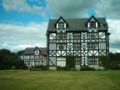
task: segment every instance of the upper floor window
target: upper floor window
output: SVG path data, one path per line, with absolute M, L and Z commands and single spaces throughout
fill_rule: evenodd
M 75 43 L 74 46 L 74 50 L 76 50 L 80 49 L 80 44 L 79 43 Z
M 59 37 L 56 39 L 66 39 L 66 34 L 61 33 L 57 35 Z
M 57 21 L 55 25 L 55 27 L 58 33 L 61 32 L 65 32 L 67 27 L 67 24 L 65 20 L 61 17 L 57 20 Z
M 90 24 L 91 29 L 92 28 L 96 28 L 96 22 L 95 21 L 91 21 Z
M 96 33 L 89 33 L 88 36 L 91 40 L 92 39 L 96 38 L 97 39 L 98 38 L 98 34 Z
M 80 39 L 80 34 L 78 33 L 74 33 L 74 39 Z
M 40 52 L 37 48 L 35 51 L 35 55 L 39 55 Z
M 93 29 L 98 27 L 98 23 L 99 23 L 95 17 L 93 16 L 88 20 L 87 25 L 88 28 L 92 28 Z
M 94 42 L 88 42 L 88 49 L 98 49 L 98 43 Z
M 59 29 L 63 29 L 64 27 L 64 23 L 58 23 L 58 27 Z
M 58 44 L 58 49 L 61 50 L 65 50 L 66 46 L 65 44 Z

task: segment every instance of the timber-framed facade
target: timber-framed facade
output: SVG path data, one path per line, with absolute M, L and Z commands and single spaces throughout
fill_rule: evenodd
M 66 65 L 66 56 L 67 56 L 71 55 L 75 57 L 76 64 L 76 68 L 80 69 L 80 67 L 85 66 L 99 68 L 100 66 L 99 56 L 107 56 L 109 53 L 109 37 L 110 33 L 108 31 L 108 25 L 105 18 L 97 18 L 93 16 L 89 17 L 91 18 L 72 19 L 65 19 L 62 17 L 61 17 L 58 19 L 50 19 L 49 21 L 47 33 L 47 42 L 48 58 L 48 62 L 49 68 L 54 69 L 58 66 L 65 67 Z

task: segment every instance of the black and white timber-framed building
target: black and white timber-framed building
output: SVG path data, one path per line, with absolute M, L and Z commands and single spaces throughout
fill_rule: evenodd
M 106 18 L 97 18 L 93 16 L 92 16 L 89 18 L 71 19 L 66 19 L 62 17 L 61 17 L 58 19 L 50 19 L 49 22 L 47 31 L 46 36 L 47 34 L 47 41 L 48 59 L 48 64 L 50 69 L 56 69 L 57 66 L 62 66 L 62 67 L 66 66 L 66 56 L 71 55 L 75 56 L 76 64 L 76 68 L 80 69 L 80 67 L 85 66 L 93 67 L 96 68 L 100 68 L 100 65 L 99 56 L 105 56 L 109 54 L 109 37 L 110 33 L 108 31 L 108 25 L 106 21 Z

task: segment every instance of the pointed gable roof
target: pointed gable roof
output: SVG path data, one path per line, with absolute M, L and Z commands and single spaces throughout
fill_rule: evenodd
M 36 47 L 34 48 L 27 48 L 25 49 L 23 54 L 26 55 L 34 55 L 34 50 L 35 52 L 36 48 L 40 50 L 40 54 L 45 55 L 47 55 L 47 48 L 42 48 Z
M 98 26 L 100 26 L 100 22 L 97 20 L 98 19 L 94 17 L 96 16 L 92 15 L 87 21 L 85 24 L 87 24 L 89 21 L 90 23 L 93 18 L 98 24 Z
M 68 28 L 68 24 L 66 20 L 65 20 L 61 15 L 57 21 L 56 21 L 54 25 L 56 26 L 56 24 L 60 22 L 61 18 L 65 24 L 66 22 L 66 24 Z

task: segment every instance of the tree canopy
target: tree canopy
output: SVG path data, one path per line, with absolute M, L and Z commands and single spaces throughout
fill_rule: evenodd
M 0 52 L 0 69 L 22 69 L 26 68 L 26 67 L 23 61 L 21 60 L 20 59 L 15 53 L 13 53 L 9 50 L 5 49 L 1 49 Z

